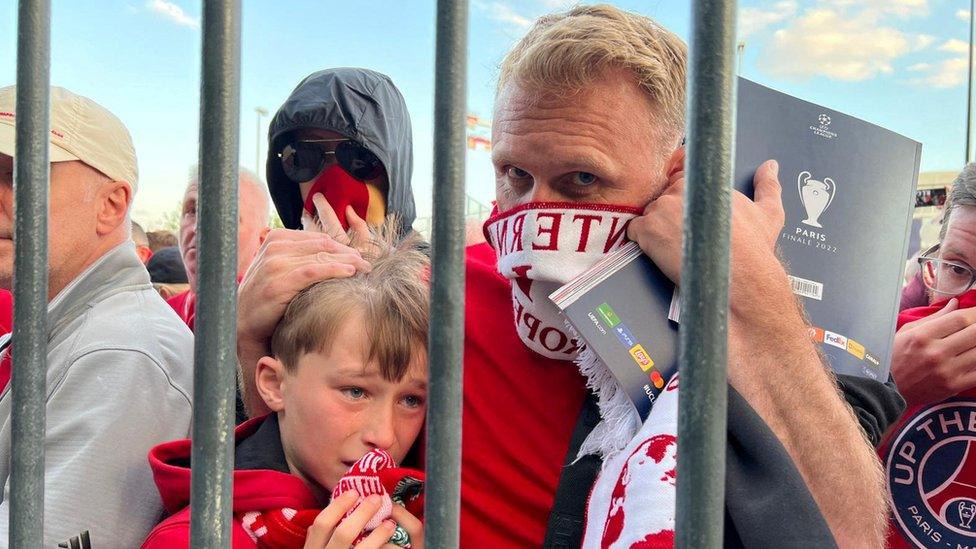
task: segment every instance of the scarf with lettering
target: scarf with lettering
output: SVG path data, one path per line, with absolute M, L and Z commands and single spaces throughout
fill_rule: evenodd
M 496 209 L 484 225 L 485 237 L 497 254 L 499 272 L 512 282 L 512 301 L 518 335 L 527 347 L 546 358 L 570 361 L 577 355 L 576 341 L 567 333 L 563 318 L 548 296 L 558 288 L 578 276 L 602 257 L 627 243 L 626 230 L 630 220 L 642 212 L 637 208 L 596 204 L 558 203 L 528 203 L 499 213 Z
M 525 345 L 540 355 L 559 360 L 573 360 L 587 380 L 587 386 L 596 394 L 601 419 L 581 445 L 579 455 L 597 454 L 605 460 L 622 450 L 642 427 L 640 417 L 626 392 L 608 367 L 590 349 L 578 346 L 575 332 L 548 297 L 556 289 L 577 277 L 605 256 L 627 244 L 626 230 L 630 220 L 642 212 L 638 208 L 603 204 L 555 203 L 528 203 L 500 213 L 496 210 L 484 225 L 486 239 L 496 251 L 498 271 L 512 282 L 512 301 L 517 332 Z
M 331 493 L 334 499 L 348 490 L 355 489 L 361 497 L 345 516 L 349 516 L 363 501 L 367 496 L 378 494 L 384 498 L 381 507 L 367 524 L 362 534 L 355 540 L 354 545 L 358 543 L 390 516 L 394 504 L 401 505 L 418 518 L 423 518 L 423 494 L 424 472 L 397 466 L 391 456 L 382 449 L 373 449 L 357 461 L 339 481 Z M 243 513 L 240 523 L 259 549 L 300 549 L 304 547 L 308 529 L 322 510 L 316 509 L 303 509 L 280 508 Z M 410 540 L 405 530 L 398 525 L 388 543 L 401 547 L 410 548 Z

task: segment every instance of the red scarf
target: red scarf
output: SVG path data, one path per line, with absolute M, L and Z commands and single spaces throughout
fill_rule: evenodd
M 367 530 L 373 529 L 390 516 L 393 503 L 403 505 L 411 514 L 423 519 L 423 492 L 424 472 L 408 468 L 397 467 L 390 456 L 384 450 L 374 449 L 354 464 L 340 480 L 332 494 L 333 499 L 349 489 L 356 489 L 360 496 L 359 502 L 346 514 L 352 513 L 367 496 L 375 494 L 386 496 L 384 506 L 367 526 Z M 239 515 L 243 527 L 260 549 L 300 549 L 304 547 L 308 529 L 320 513 L 321 509 L 303 509 L 279 508 L 243 513 Z M 365 536 L 364 532 L 356 542 Z
M 906 309 L 899 314 L 897 324 L 897 329 L 901 329 L 903 325 L 929 316 L 944 308 L 951 298 L 936 302 L 928 306 Z M 976 288 L 954 297 L 958 302 L 958 309 L 963 309 L 976 307 Z

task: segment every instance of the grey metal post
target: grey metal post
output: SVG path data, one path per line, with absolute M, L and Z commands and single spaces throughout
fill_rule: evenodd
M 684 239 L 684 252 L 681 283 L 682 313 L 679 354 L 681 392 L 679 400 L 678 441 L 683 451 L 678 451 L 676 538 L 676 548 L 721 547 L 723 538 L 727 397 L 727 343 L 730 207 L 733 147 L 733 118 L 735 30 L 736 0 L 701 0 L 693 2 L 688 81 L 688 104 Z
M 973 141 L 972 137 L 973 123 L 973 94 L 974 88 L 973 84 L 974 70 L 974 48 L 976 48 L 976 44 L 974 44 L 976 21 L 976 0 L 970 0 L 969 37 L 968 60 L 967 85 L 967 103 L 966 129 L 965 144 L 966 148 L 965 153 L 965 163 L 973 161 Z
M 17 69 L 15 177 L 15 217 L 14 322 L 12 388 L 12 437 L 9 547 L 14 548 L 43 547 L 45 393 L 46 385 L 48 269 L 47 262 L 50 100 L 50 0 L 21 0 L 19 4 Z
M 464 323 L 464 242 L 466 73 L 468 0 L 438 0 L 435 72 L 435 113 L 434 196 L 433 201 L 431 318 L 429 340 L 430 389 L 427 422 L 425 530 L 425 546 L 432 549 L 457 547 L 459 543 L 460 466 Z
M 198 310 L 195 331 L 194 369 L 194 400 L 191 503 L 191 546 L 195 548 L 229 547 L 231 540 L 232 481 L 236 370 L 236 295 L 240 93 L 241 9 L 240 0 L 207 0 L 203 5 L 202 70 L 198 217 L 199 249 Z

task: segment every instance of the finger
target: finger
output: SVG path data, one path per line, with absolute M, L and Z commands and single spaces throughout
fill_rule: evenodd
M 314 204 L 317 212 L 318 218 L 324 231 L 328 234 L 336 237 L 345 233 L 341 223 L 335 211 L 323 194 L 319 193 L 315 193 L 312 198 Z
M 317 515 L 313 523 L 308 530 L 304 548 L 320 549 L 329 541 L 336 526 L 359 499 L 359 494 L 354 490 L 350 490 L 337 497 Z
M 359 543 L 354 546 L 358 549 L 379 549 L 387 546 L 389 541 L 395 530 L 396 523 L 390 520 L 385 520 L 364 539 Z
M 353 207 L 350 204 L 346 209 L 346 217 L 351 236 L 349 245 L 363 252 L 363 247 L 369 243 L 371 235 L 369 227 L 365 220 L 358 215 Z
M 394 505 L 391 514 L 391 518 L 406 531 L 410 538 L 411 546 L 414 549 L 423 549 L 423 544 L 424 534 L 423 523 L 406 509 L 399 505 Z
M 926 323 L 922 328 L 927 336 L 937 338 L 947 338 L 958 332 L 963 330 L 976 322 L 976 309 L 971 309 L 952 310 L 931 321 Z
M 900 332 L 908 331 L 916 327 L 918 327 L 941 317 L 958 308 L 958 298 L 951 298 L 942 309 L 926 317 L 904 324 L 899 331 Z
M 756 171 L 754 178 L 754 201 L 767 215 L 773 219 L 780 217 L 783 209 L 782 202 L 782 187 L 779 182 L 778 178 L 779 166 L 777 160 L 766 160 Z
M 329 543 L 328 547 L 333 547 L 347 549 L 363 530 L 366 525 L 380 507 L 382 503 L 382 497 L 375 495 L 370 495 L 361 502 L 357 508 L 336 527 Z
M 946 336 L 943 340 L 946 350 L 951 356 L 958 356 L 972 349 L 976 348 L 976 323 L 972 323 L 962 329 Z
M 951 362 L 951 366 L 954 372 L 959 372 L 953 378 L 951 385 L 951 389 L 956 393 L 972 387 L 976 385 L 976 349 L 972 349 L 954 358 Z

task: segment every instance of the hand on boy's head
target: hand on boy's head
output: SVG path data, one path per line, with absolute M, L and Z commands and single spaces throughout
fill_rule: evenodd
M 282 229 L 270 232 L 239 286 L 237 323 L 238 353 L 242 379 L 249 381 L 244 384 L 245 403 L 251 415 L 264 409 L 251 383 L 257 360 L 270 352 L 268 343 L 289 302 L 306 287 L 323 280 L 350 277 L 358 271 L 368 273 L 372 266 L 362 258 L 359 251 L 324 234 Z

